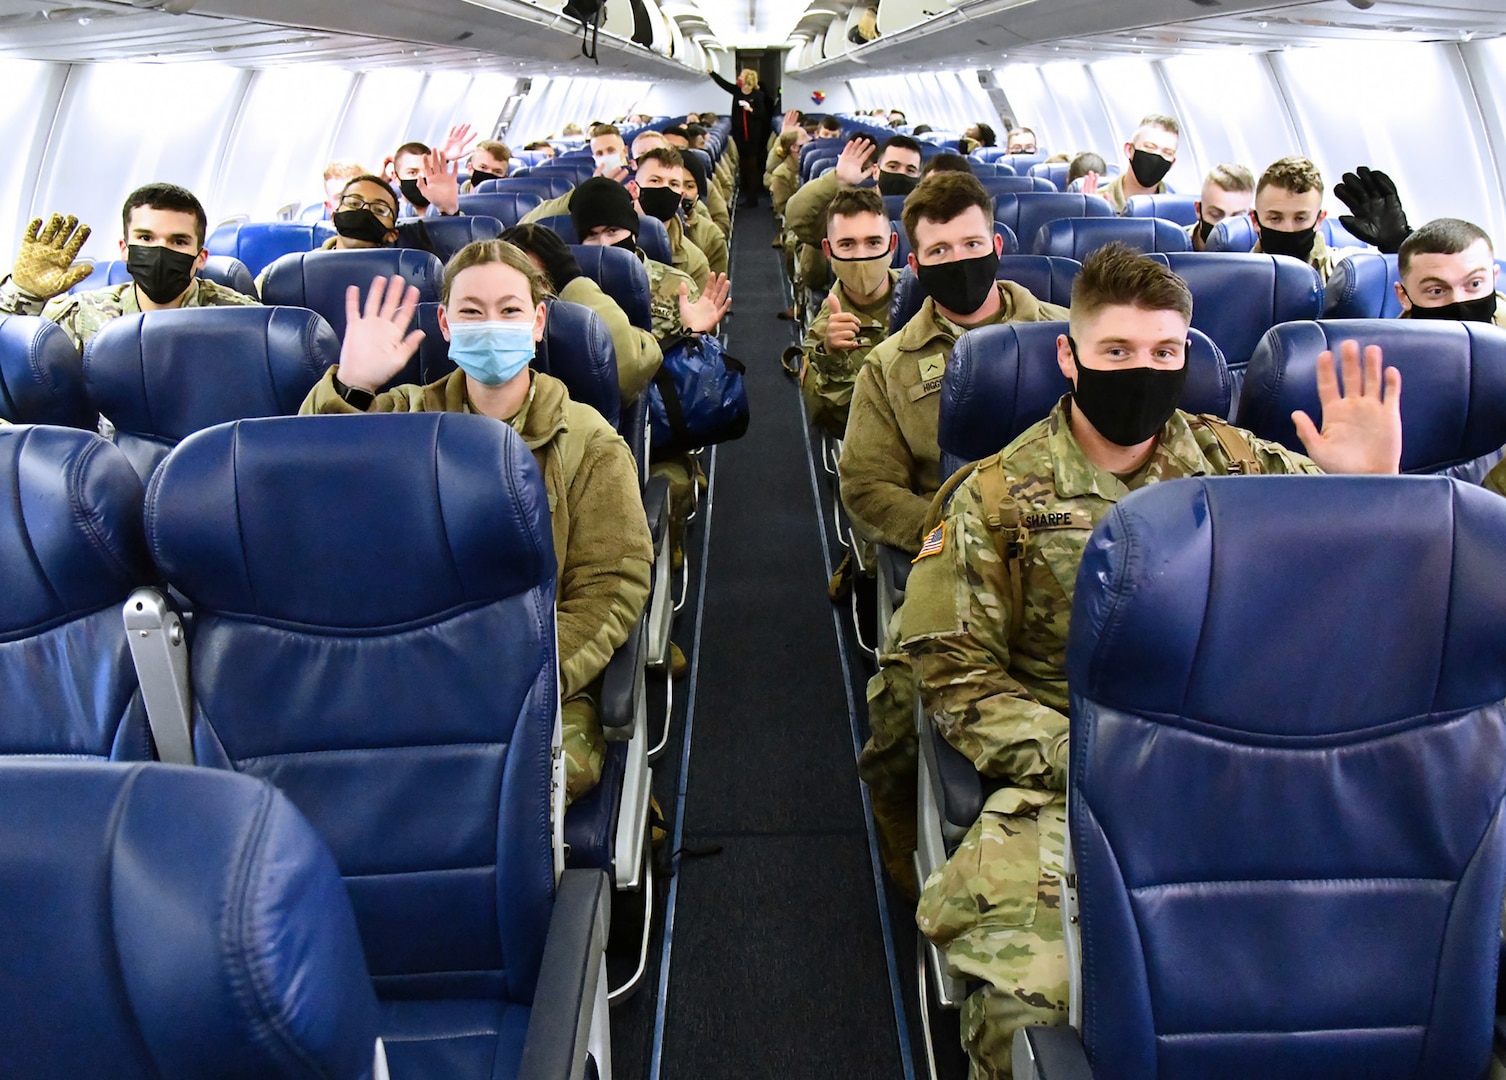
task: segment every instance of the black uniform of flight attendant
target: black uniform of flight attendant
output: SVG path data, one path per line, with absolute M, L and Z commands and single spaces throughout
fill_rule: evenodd
M 762 187 L 761 167 L 765 157 L 774 107 L 769 95 L 758 86 L 758 74 L 750 68 L 739 73 L 737 84 L 730 83 L 713 70 L 707 72 L 719 86 L 734 96 L 731 114 L 731 135 L 738 151 L 745 206 L 756 206 Z

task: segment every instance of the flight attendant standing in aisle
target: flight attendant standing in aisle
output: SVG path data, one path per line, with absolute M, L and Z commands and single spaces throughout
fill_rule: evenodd
M 736 84 L 730 83 L 709 67 L 707 72 L 719 86 L 733 95 L 731 115 L 731 132 L 739 158 L 745 207 L 757 206 L 762 184 L 760 168 L 765 158 L 774 108 L 768 93 L 760 88 L 757 72 L 751 69 L 741 70 Z

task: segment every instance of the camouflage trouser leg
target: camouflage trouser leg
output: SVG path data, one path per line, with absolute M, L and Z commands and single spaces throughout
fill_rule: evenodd
M 663 476 L 668 480 L 670 491 L 670 505 L 669 541 L 674 563 L 677 569 L 683 557 L 683 544 L 686 521 L 694 509 L 696 501 L 696 485 L 702 482 L 699 467 L 690 454 L 685 453 L 653 463 L 650 470 L 652 476 Z
M 870 734 L 859 756 L 858 772 L 869 788 L 881 857 L 892 880 L 911 897 L 917 892 L 912 858 L 917 844 L 917 813 L 918 751 L 914 715 L 916 689 L 912 672 L 905 655 L 897 650 L 899 612 L 894 614 L 881 645 L 878 672 L 868 681 L 866 694 L 868 706 Z
M 961 1016 L 962 1043 L 969 1056 L 971 1080 L 991 1080 L 1012 1075 L 1010 1052 L 1015 1031 L 1026 1025 L 1067 1023 L 1069 982 L 1060 911 L 1060 879 L 1064 841 L 1062 802 L 1055 801 L 1042 808 L 1038 815 L 1008 815 L 986 810 L 946 865 L 927 881 L 916 918 L 924 933 L 943 943 L 949 971 L 958 977 L 986 982 L 964 1001 Z
M 594 789 L 602 775 L 606 746 L 594 701 L 586 694 L 580 694 L 564 702 L 561 707 L 566 806 Z

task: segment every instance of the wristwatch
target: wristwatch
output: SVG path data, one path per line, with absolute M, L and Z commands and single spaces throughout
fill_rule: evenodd
M 337 375 L 331 375 L 333 388 L 340 397 L 348 404 L 360 411 L 367 411 L 374 402 L 376 395 L 372 392 L 364 389 L 348 386 L 340 381 Z

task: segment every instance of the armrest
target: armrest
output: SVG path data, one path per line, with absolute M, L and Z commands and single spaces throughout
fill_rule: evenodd
M 668 478 L 663 476 L 652 476 L 644 487 L 643 501 L 653 544 L 657 551 L 662 536 L 666 536 L 669 522 L 670 488 Z
M 615 651 L 603 672 L 600 693 L 599 719 L 604 729 L 627 729 L 632 727 L 635 717 L 636 694 L 639 682 L 639 673 L 645 668 L 647 647 L 644 618 L 640 618 L 634 625 L 626 642 Z
M 933 722 L 927 722 L 922 736 L 928 762 L 933 768 L 934 789 L 937 793 L 944 832 L 960 838 L 978 818 L 982 811 L 987 795 L 983 779 L 972 761 L 946 741 Z
M 905 590 L 912 565 L 911 557 L 906 552 L 881 544 L 875 545 L 877 554 L 877 564 L 885 582 L 892 593 L 902 595 Z
M 582 1076 L 604 954 L 610 911 L 610 885 L 604 870 L 565 870 L 558 883 L 517 1080 L 562 1080 Z
M 1092 1071 L 1077 1031 L 1068 1026 L 1027 1026 L 1016 1031 L 1012 1046 L 1013 1073 L 1017 1080 L 1032 1078 L 1039 1080 L 1092 1080 Z

